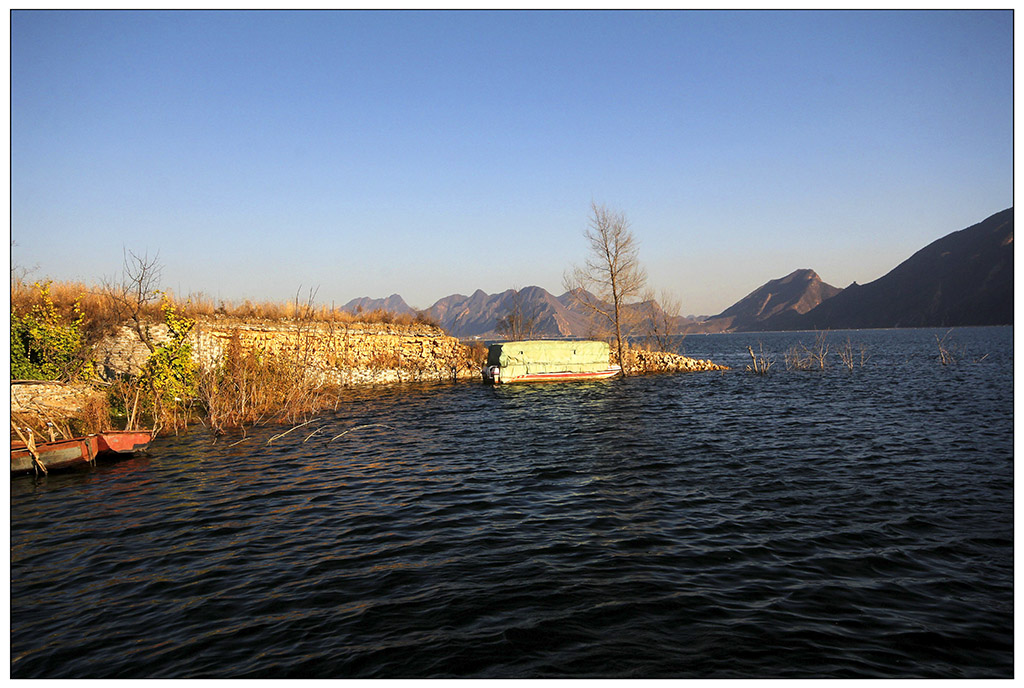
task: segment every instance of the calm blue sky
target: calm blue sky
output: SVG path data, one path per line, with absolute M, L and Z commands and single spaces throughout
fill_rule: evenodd
M 585 258 L 584 231 L 592 199 L 624 212 L 630 220 L 654 289 L 674 291 L 687 314 L 716 314 L 766 281 L 809 267 L 835 287 L 875 280 L 931 241 L 1012 205 L 1013 48 L 1011 12 L 137 12 L 15 12 L 11 16 L 11 140 L 12 262 L 39 277 L 97 282 L 120 271 L 123 247 L 161 256 L 166 288 L 228 300 L 286 300 L 315 287 L 320 304 L 398 293 L 421 309 L 450 294 L 538 285 L 560 295 L 564 270 Z

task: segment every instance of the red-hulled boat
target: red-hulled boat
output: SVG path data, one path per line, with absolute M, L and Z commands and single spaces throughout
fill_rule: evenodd
M 92 464 L 97 458 L 122 456 L 145 450 L 153 438 L 150 431 L 110 431 L 83 437 L 39 443 L 35 446 L 38 463 L 33 458 L 32 453 L 23 441 L 12 441 L 11 450 L 11 474 L 31 473 L 45 468 L 45 472 Z
M 98 434 L 99 446 L 99 454 L 102 456 L 110 454 L 130 454 L 146 450 L 152 440 L 152 431 L 109 431 Z
M 38 464 L 33 458 L 32 453 L 23 442 L 12 442 L 11 455 L 11 474 L 30 473 L 40 469 L 39 464 L 48 471 L 75 467 L 92 463 L 99 452 L 98 436 L 93 435 L 85 437 L 39 443 L 35 448 L 35 452 L 38 457 Z

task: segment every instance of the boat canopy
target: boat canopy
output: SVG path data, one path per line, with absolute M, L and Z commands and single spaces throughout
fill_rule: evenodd
M 514 341 L 490 345 L 488 352 L 487 366 L 500 366 L 503 376 L 513 378 L 530 374 L 568 372 L 600 372 L 608 369 L 610 348 L 607 342 L 597 341 L 531 340 L 533 341 Z

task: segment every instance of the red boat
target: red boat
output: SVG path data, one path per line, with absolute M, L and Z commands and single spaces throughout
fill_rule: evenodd
M 98 434 L 100 456 L 112 454 L 130 454 L 146 450 L 152 440 L 152 431 L 109 431 Z
M 86 437 L 40 443 L 35 447 L 39 462 L 46 471 L 73 467 L 92 463 L 99 452 L 97 435 Z M 11 457 L 11 474 L 29 473 L 39 470 L 39 465 L 33 458 L 32 453 L 23 442 L 12 442 Z
M 99 457 L 113 457 L 135 453 L 146 449 L 153 438 L 150 431 L 111 431 L 78 438 L 38 443 L 35 448 L 39 463 L 34 460 L 31 452 L 23 441 L 12 441 L 11 452 L 11 474 L 31 473 L 40 469 L 39 464 L 47 471 L 63 469 L 92 464 Z

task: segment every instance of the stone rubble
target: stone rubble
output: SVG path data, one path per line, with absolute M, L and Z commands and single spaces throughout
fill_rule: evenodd
M 627 371 L 633 374 L 668 372 L 692 372 L 729 370 L 727 366 L 716 364 L 709 360 L 697 359 L 673 353 L 631 348 L 626 353 Z M 612 349 L 611 359 L 613 364 L 618 364 L 618 352 Z

